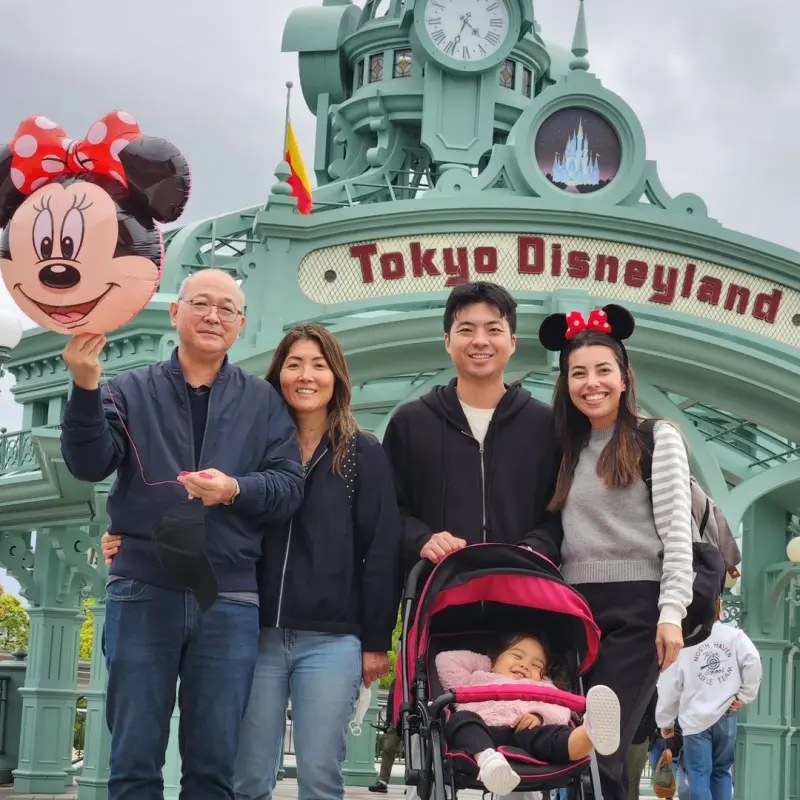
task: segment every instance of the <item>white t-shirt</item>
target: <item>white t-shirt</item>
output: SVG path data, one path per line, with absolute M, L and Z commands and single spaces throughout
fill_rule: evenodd
M 461 406 L 463 410 L 470 427 L 472 434 L 479 443 L 483 444 L 487 431 L 495 410 L 494 408 L 486 409 L 472 407 L 459 400 Z
M 682 650 L 676 662 L 659 677 L 656 722 L 660 728 L 671 728 L 677 716 L 685 735 L 694 735 L 707 730 L 719 721 L 737 698 L 744 704 L 752 702 L 758 694 L 762 676 L 760 653 L 744 631 L 716 621 L 708 639 L 700 644 Z

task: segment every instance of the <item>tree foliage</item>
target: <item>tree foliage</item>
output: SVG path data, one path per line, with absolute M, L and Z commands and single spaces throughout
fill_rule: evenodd
M 18 598 L 6 592 L 0 586 L 0 650 L 9 652 L 13 652 L 21 648 L 27 650 L 28 646 L 30 622 L 28 614 Z
M 402 622 L 401 616 L 399 614 L 393 634 L 392 641 L 392 649 L 389 654 L 389 660 L 390 666 L 389 673 L 380 680 L 379 684 L 380 688 L 388 689 L 395 677 L 395 672 L 398 648 L 401 636 Z
M 94 598 L 88 598 L 83 605 L 83 609 L 86 616 L 81 629 L 80 636 L 79 659 L 90 660 L 92 655 L 94 617 L 91 612 L 90 608 L 95 602 Z

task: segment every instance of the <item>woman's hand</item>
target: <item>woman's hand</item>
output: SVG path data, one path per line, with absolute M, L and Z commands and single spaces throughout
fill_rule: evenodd
M 684 644 L 681 627 L 672 623 L 662 623 L 657 626 L 656 645 L 659 665 L 662 673 L 675 662 Z
M 542 725 L 542 717 L 537 714 L 522 714 L 515 719 L 512 725 L 516 732 L 520 732 L 537 728 Z
M 106 532 L 101 538 L 101 549 L 106 562 L 107 566 L 111 565 L 113 558 L 119 551 L 121 544 L 121 536 Z
M 388 674 L 389 670 L 389 665 L 388 654 L 385 652 L 364 652 L 362 655 L 362 679 L 365 686 L 368 687 L 375 681 Z

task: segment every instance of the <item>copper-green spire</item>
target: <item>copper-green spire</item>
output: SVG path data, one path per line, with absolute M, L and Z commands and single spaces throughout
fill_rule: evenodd
M 574 57 L 569 65 L 571 70 L 588 70 L 589 66 L 589 62 L 585 57 L 588 53 L 588 44 L 584 8 L 584 0 L 579 0 L 579 11 L 574 33 L 571 51 Z

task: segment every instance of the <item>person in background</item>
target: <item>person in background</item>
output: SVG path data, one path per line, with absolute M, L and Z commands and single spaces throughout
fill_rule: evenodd
M 628 750 L 626 759 L 628 784 L 628 800 L 639 800 L 640 792 L 641 777 L 648 760 L 648 752 L 652 738 L 656 728 L 655 717 L 656 694 L 655 690 L 644 713 Z
M 124 544 L 109 570 L 103 643 L 109 673 L 105 708 L 111 736 L 109 800 L 155 800 L 163 798 L 162 771 L 179 677 L 182 797 L 227 800 L 233 797 L 233 775 L 242 719 L 248 701 L 257 655 L 258 633 L 257 566 L 267 523 L 293 514 L 302 501 L 303 479 L 295 428 L 283 400 L 273 387 L 229 363 L 227 353 L 242 329 L 244 299 L 238 284 L 224 272 L 208 269 L 186 278 L 169 312 L 180 342 L 168 361 L 120 374 L 100 390 L 102 336 L 78 335 L 67 344 L 63 357 L 75 380 L 61 429 L 61 449 L 68 469 L 78 479 L 96 483 L 116 473 L 107 506 L 112 530 Z
M 756 699 L 762 679 L 762 663 L 757 648 L 742 630 L 722 623 L 722 602 L 720 598 L 715 624 L 710 637 L 700 644 L 683 650 L 676 663 L 659 678 L 656 720 L 664 738 L 668 740 L 674 735 L 675 720 L 679 719 L 683 734 L 682 762 L 688 778 L 691 800 L 731 800 L 733 789 L 732 781 L 738 714 L 739 710 Z

